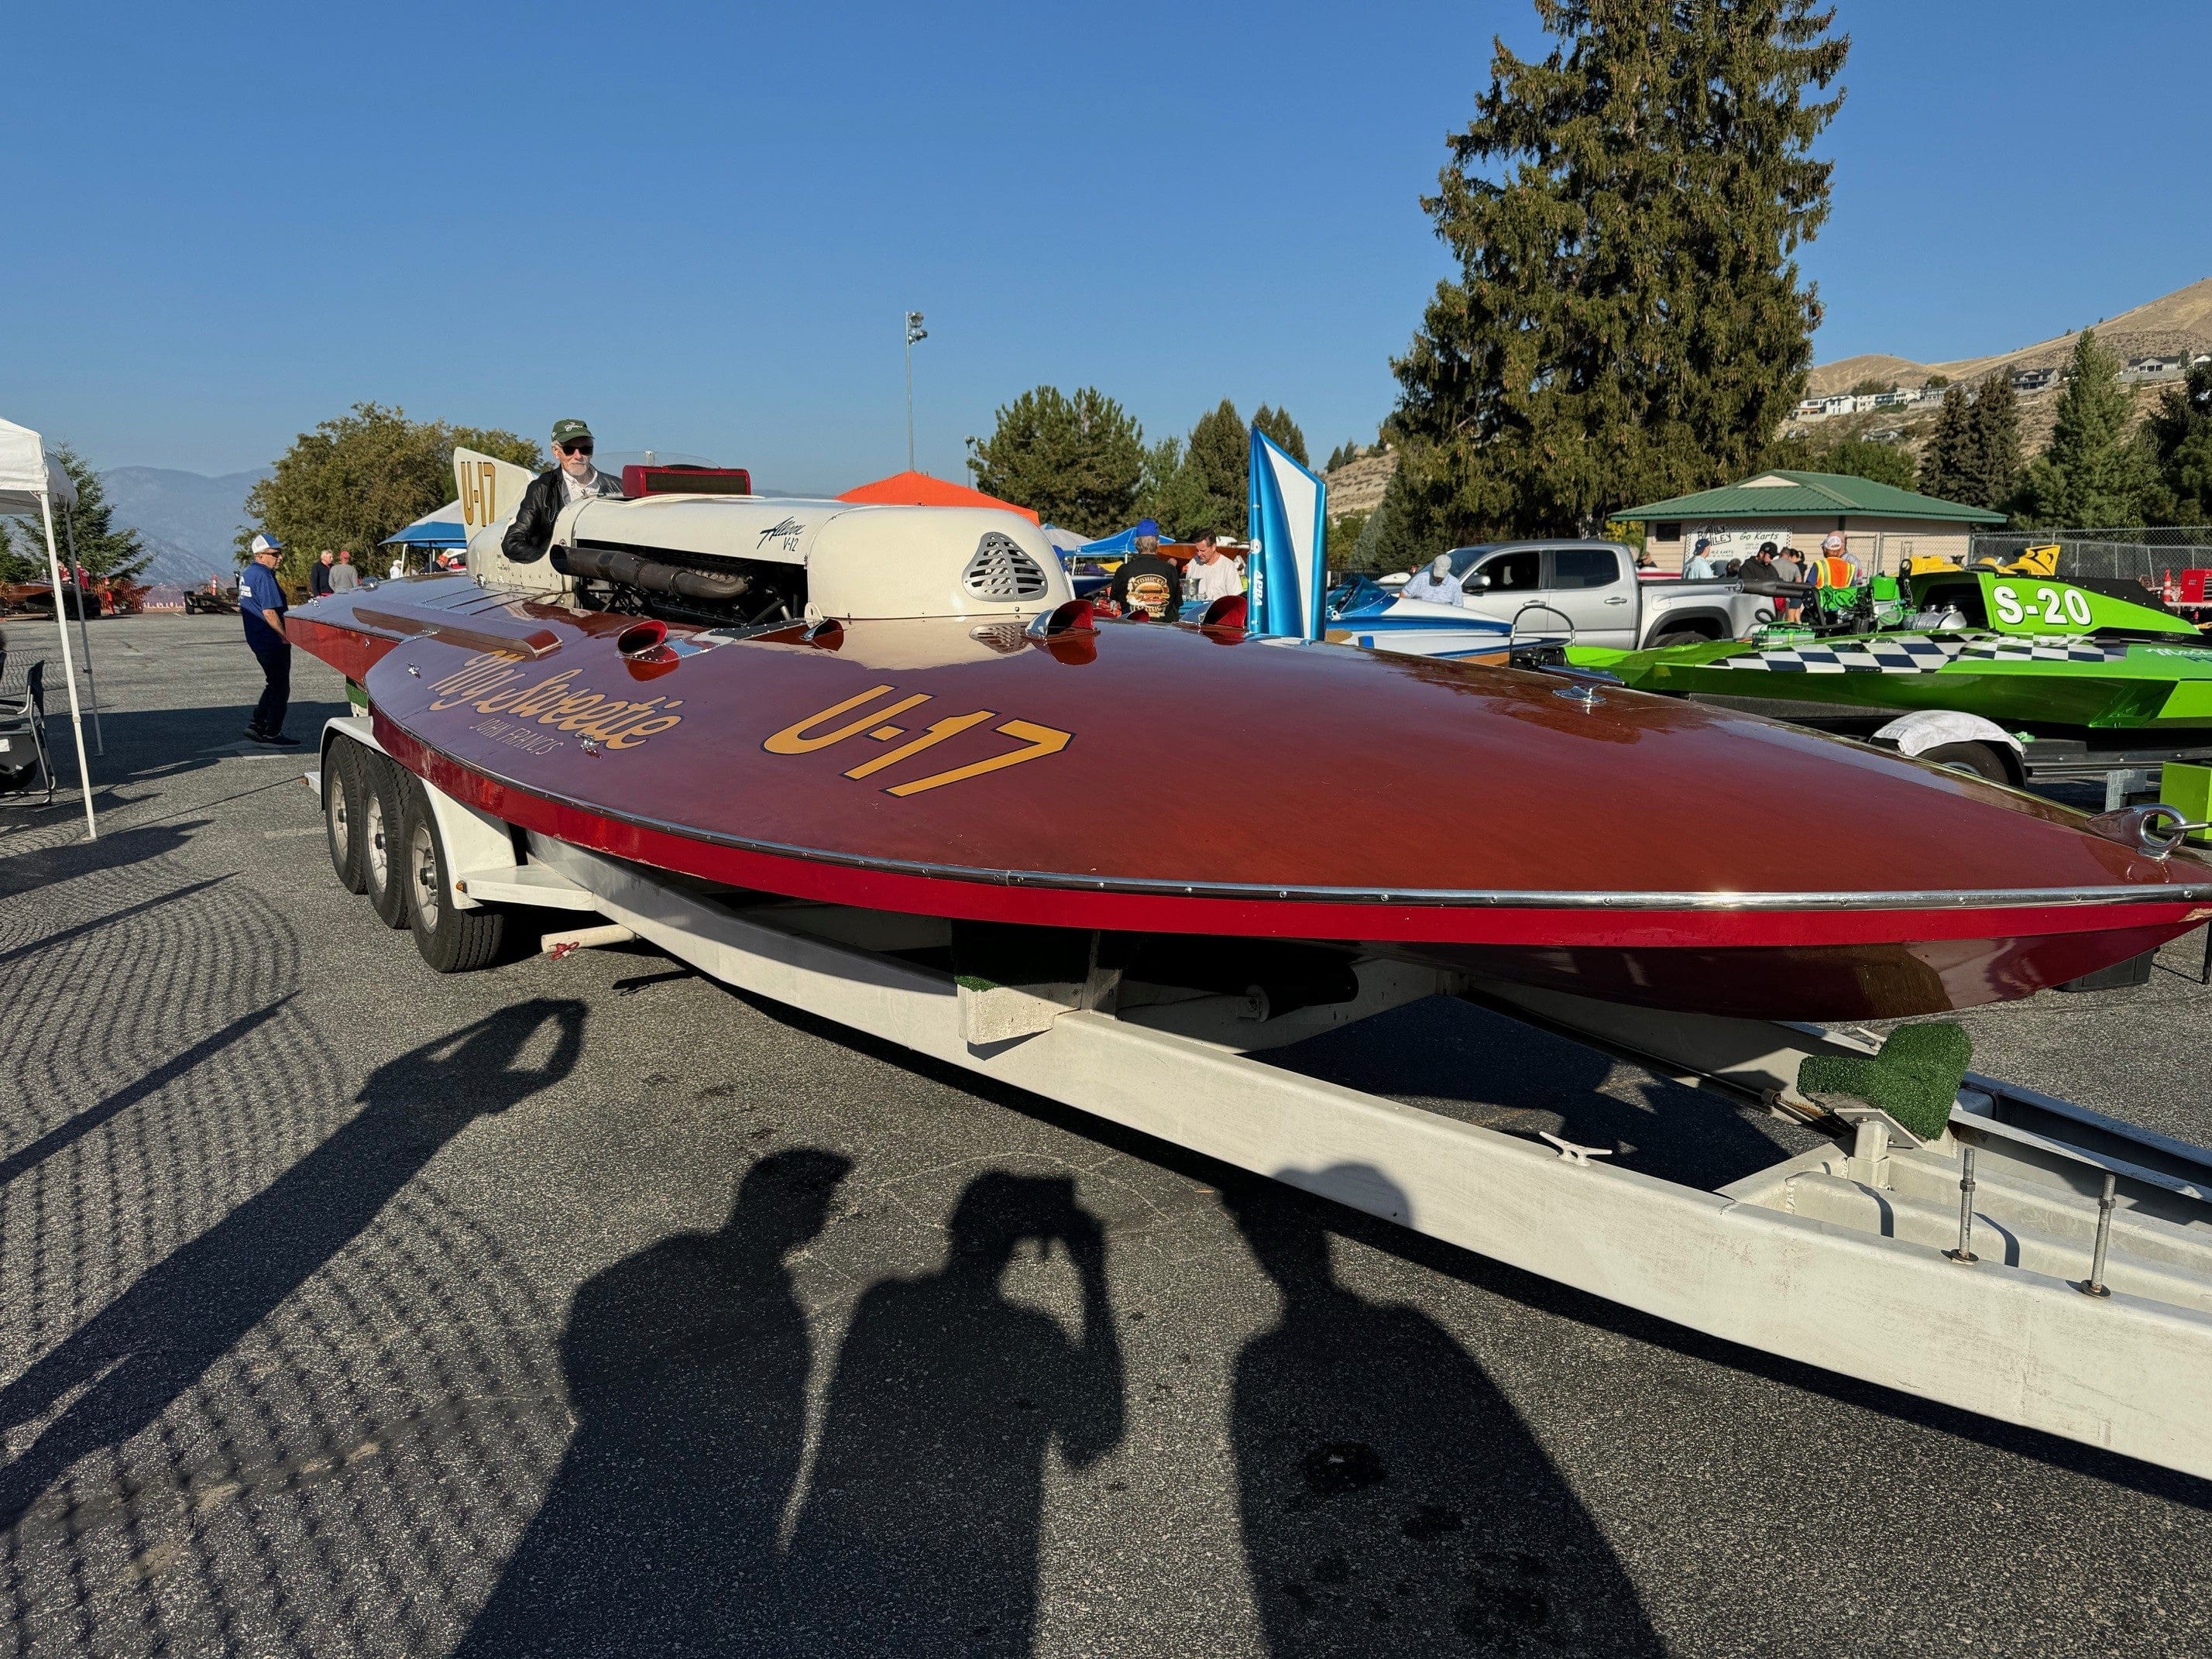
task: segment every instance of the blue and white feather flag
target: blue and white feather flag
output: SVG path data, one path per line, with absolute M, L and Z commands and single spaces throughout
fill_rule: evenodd
M 1253 545 L 1249 557 L 1248 629 L 1253 633 L 1310 640 L 1322 637 L 1326 484 L 1255 428 L 1251 432 L 1249 476 L 1249 534 Z

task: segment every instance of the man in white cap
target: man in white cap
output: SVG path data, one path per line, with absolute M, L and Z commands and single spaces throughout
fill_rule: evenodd
M 1436 604 L 1457 606 L 1464 605 L 1464 595 L 1452 572 L 1449 555 L 1440 554 L 1426 568 L 1412 577 L 1401 589 L 1403 598 Z
M 265 745 L 289 748 L 298 747 L 298 740 L 283 734 L 282 728 L 289 707 L 291 647 L 285 629 L 286 599 L 274 573 L 283 544 L 265 533 L 256 533 L 251 544 L 252 560 L 240 576 L 239 604 L 247 641 L 264 674 L 264 688 L 245 731 L 248 739 Z

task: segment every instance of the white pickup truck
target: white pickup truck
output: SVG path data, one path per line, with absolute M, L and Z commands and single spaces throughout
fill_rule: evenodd
M 1549 539 L 1504 542 L 1454 549 L 1448 556 L 1467 611 L 1507 623 L 1518 620 L 1522 635 L 1571 630 L 1573 644 L 1632 650 L 1746 636 L 1759 623 L 1773 620 L 1782 602 L 1773 595 L 1748 592 L 1737 578 L 1692 581 L 1638 579 L 1632 550 L 1618 542 Z

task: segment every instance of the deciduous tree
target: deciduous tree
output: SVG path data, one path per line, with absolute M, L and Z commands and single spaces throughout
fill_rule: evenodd
M 2069 379 L 2057 402 L 2053 436 L 2048 449 L 2028 465 L 2018 514 L 2026 522 L 2045 527 L 2124 526 L 2142 524 L 2157 491 L 2157 477 L 2150 450 L 2130 432 L 2133 398 L 2119 378 L 2121 360 L 2097 340 L 2093 329 L 2079 336 L 2069 366 Z
M 1806 0 L 1535 0 L 1541 23 L 1559 42 L 1542 61 L 1523 60 L 1498 42 L 1474 122 L 1450 141 L 1451 158 L 1427 207 L 1462 275 L 1440 285 L 1407 353 L 1396 362 L 1408 528 L 1442 546 L 1490 534 L 1589 531 L 1615 507 L 1740 478 L 1756 468 L 1802 388 L 1818 308 L 1791 256 L 1828 213 L 1830 165 L 1809 153 L 1840 100 L 1813 98 L 1841 71 L 1849 41 L 1828 34 L 1833 11 Z
M 451 453 L 461 446 L 534 470 L 543 464 L 538 444 L 512 432 L 410 420 L 402 409 L 365 402 L 296 437 L 270 473 L 249 491 L 245 507 L 253 524 L 239 531 L 236 547 L 242 562 L 255 530 L 265 530 L 287 547 L 281 568 L 299 581 L 322 549 L 351 549 L 362 562 L 383 538 L 451 500 L 455 490 Z
M 1069 395 L 1051 386 L 1040 386 L 997 410 L 995 428 L 988 441 L 972 441 L 969 465 L 979 489 L 1037 511 L 1045 520 L 1087 537 L 1103 537 L 1129 522 L 1146 471 L 1141 428 L 1115 400 L 1087 386 Z

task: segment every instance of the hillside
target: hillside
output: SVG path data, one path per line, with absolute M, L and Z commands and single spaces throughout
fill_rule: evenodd
M 188 587 L 204 581 L 211 574 L 230 573 L 238 562 L 234 540 L 245 519 L 244 502 L 248 490 L 267 473 L 258 470 L 213 477 L 172 469 L 127 466 L 105 471 L 99 476 L 115 511 L 115 523 L 139 531 L 154 557 L 146 579 Z
M 1978 357 L 1929 363 L 1881 354 L 1864 354 L 1814 367 L 1809 378 L 1809 393 L 1817 397 L 1843 392 L 1864 380 L 1877 380 L 1905 386 L 1919 386 L 1932 374 L 1941 374 L 1955 381 L 1978 377 L 1994 368 L 2011 369 L 2063 366 L 2081 331 L 2075 330 L 2010 351 Z M 2124 358 L 2172 353 L 2187 349 L 2212 349 L 2212 278 L 2207 278 L 2094 325 L 2100 341 Z

